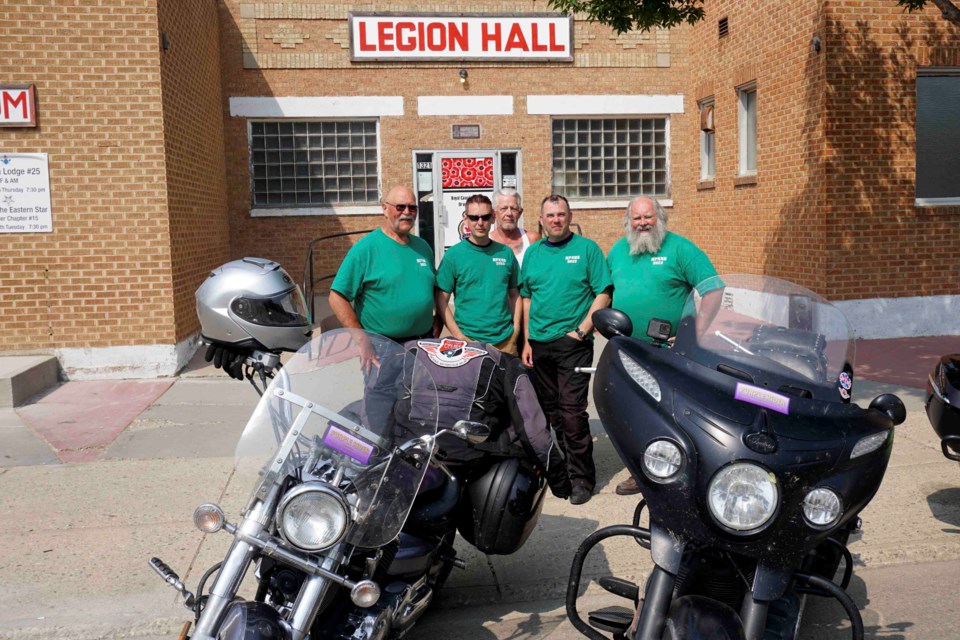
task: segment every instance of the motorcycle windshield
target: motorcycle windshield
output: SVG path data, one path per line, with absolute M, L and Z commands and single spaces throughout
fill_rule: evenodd
M 675 348 L 694 361 L 742 379 L 745 383 L 738 386 L 738 394 L 742 392 L 746 401 L 778 410 L 779 400 L 790 395 L 837 401 L 848 401 L 851 394 L 855 347 L 851 325 L 838 308 L 817 294 L 796 284 L 768 276 L 734 274 L 710 278 L 699 284 L 690 294 L 684 308 Z
M 437 393 L 430 373 L 399 345 L 383 337 L 358 330 L 339 329 L 316 336 L 288 360 L 265 391 L 241 437 L 236 450 L 236 475 L 254 480 L 254 493 L 262 500 L 273 491 L 281 491 L 287 482 L 322 479 L 338 489 L 349 504 L 351 522 L 345 540 L 358 547 L 379 547 L 397 536 L 410 510 L 432 456 L 432 447 L 418 438 L 436 433 L 438 412 Z M 397 414 L 398 401 L 405 399 L 402 417 Z

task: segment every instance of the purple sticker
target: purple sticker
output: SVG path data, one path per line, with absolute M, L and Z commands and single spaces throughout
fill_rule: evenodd
M 839 383 L 841 388 L 849 391 L 852 387 L 852 376 L 847 372 L 845 371 L 840 373 L 839 378 Z
M 324 436 L 323 441 L 326 445 L 335 450 L 351 457 L 364 464 L 368 463 L 375 448 L 374 446 L 351 434 L 331 422 L 330 427 Z
M 788 414 L 789 410 L 790 398 L 786 396 L 761 388 L 743 383 L 737 383 L 735 395 L 735 399 L 773 410 L 783 414 Z

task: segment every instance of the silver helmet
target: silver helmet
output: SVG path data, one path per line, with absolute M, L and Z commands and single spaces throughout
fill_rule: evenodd
M 258 258 L 245 258 L 229 262 L 213 270 L 196 293 L 197 314 L 201 325 L 201 337 L 208 342 L 258 349 L 296 351 L 306 342 L 311 333 L 303 294 L 288 274 L 278 263 Z

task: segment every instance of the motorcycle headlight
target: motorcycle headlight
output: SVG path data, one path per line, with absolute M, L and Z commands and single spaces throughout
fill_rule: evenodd
M 672 442 L 668 440 L 656 440 L 649 445 L 644 452 L 643 465 L 649 475 L 658 480 L 666 480 L 677 474 L 681 467 L 683 459 L 680 449 Z
M 655 377 L 646 369 L 635 360 L 622 351 L 618 351 L 619 358 L 625 369 L 632 379 L 645 391 L 658 402 L 661 401 L 661 391 L 658 383 Z
M 842 504 L 838 495 L 830 489 L 822 487 L 811 490 L 805 497 L 803 504 L 803 512 L 808 523 L 815 527 L 827 527 L 836 522 L 842 513 Z
M 710 512 L 720 523 L 738 533 L 749 533 L 767 523 L 775 512 L 779 501 L 779 489 L 773 474 L 757 465 L 750 463 L 735 463 L 725 467 L 715 474 L 709 484 L 708 493 L 708 504 Z
M 321 551 L 334 545 L 342 539 L 349 521 L 349 510 L 342 497 L 334 490 L 325 484 L 317 483 L 304 483 L 290 490 L 283 498 L 277 511 L 276 520 L 278 530 L 284 539 L 292 545 L 305 551 Z

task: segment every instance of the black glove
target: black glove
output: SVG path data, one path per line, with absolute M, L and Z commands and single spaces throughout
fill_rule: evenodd
M 243 380 L 243 363 L 250 354 L 249 349 L 244 349 L 226 346 L 222 344 L 210 344 L 207 348 L 204 358 L 207 362 L 212 362 L 215 368 L 221 368 L 230 376 L 238 380 Z

